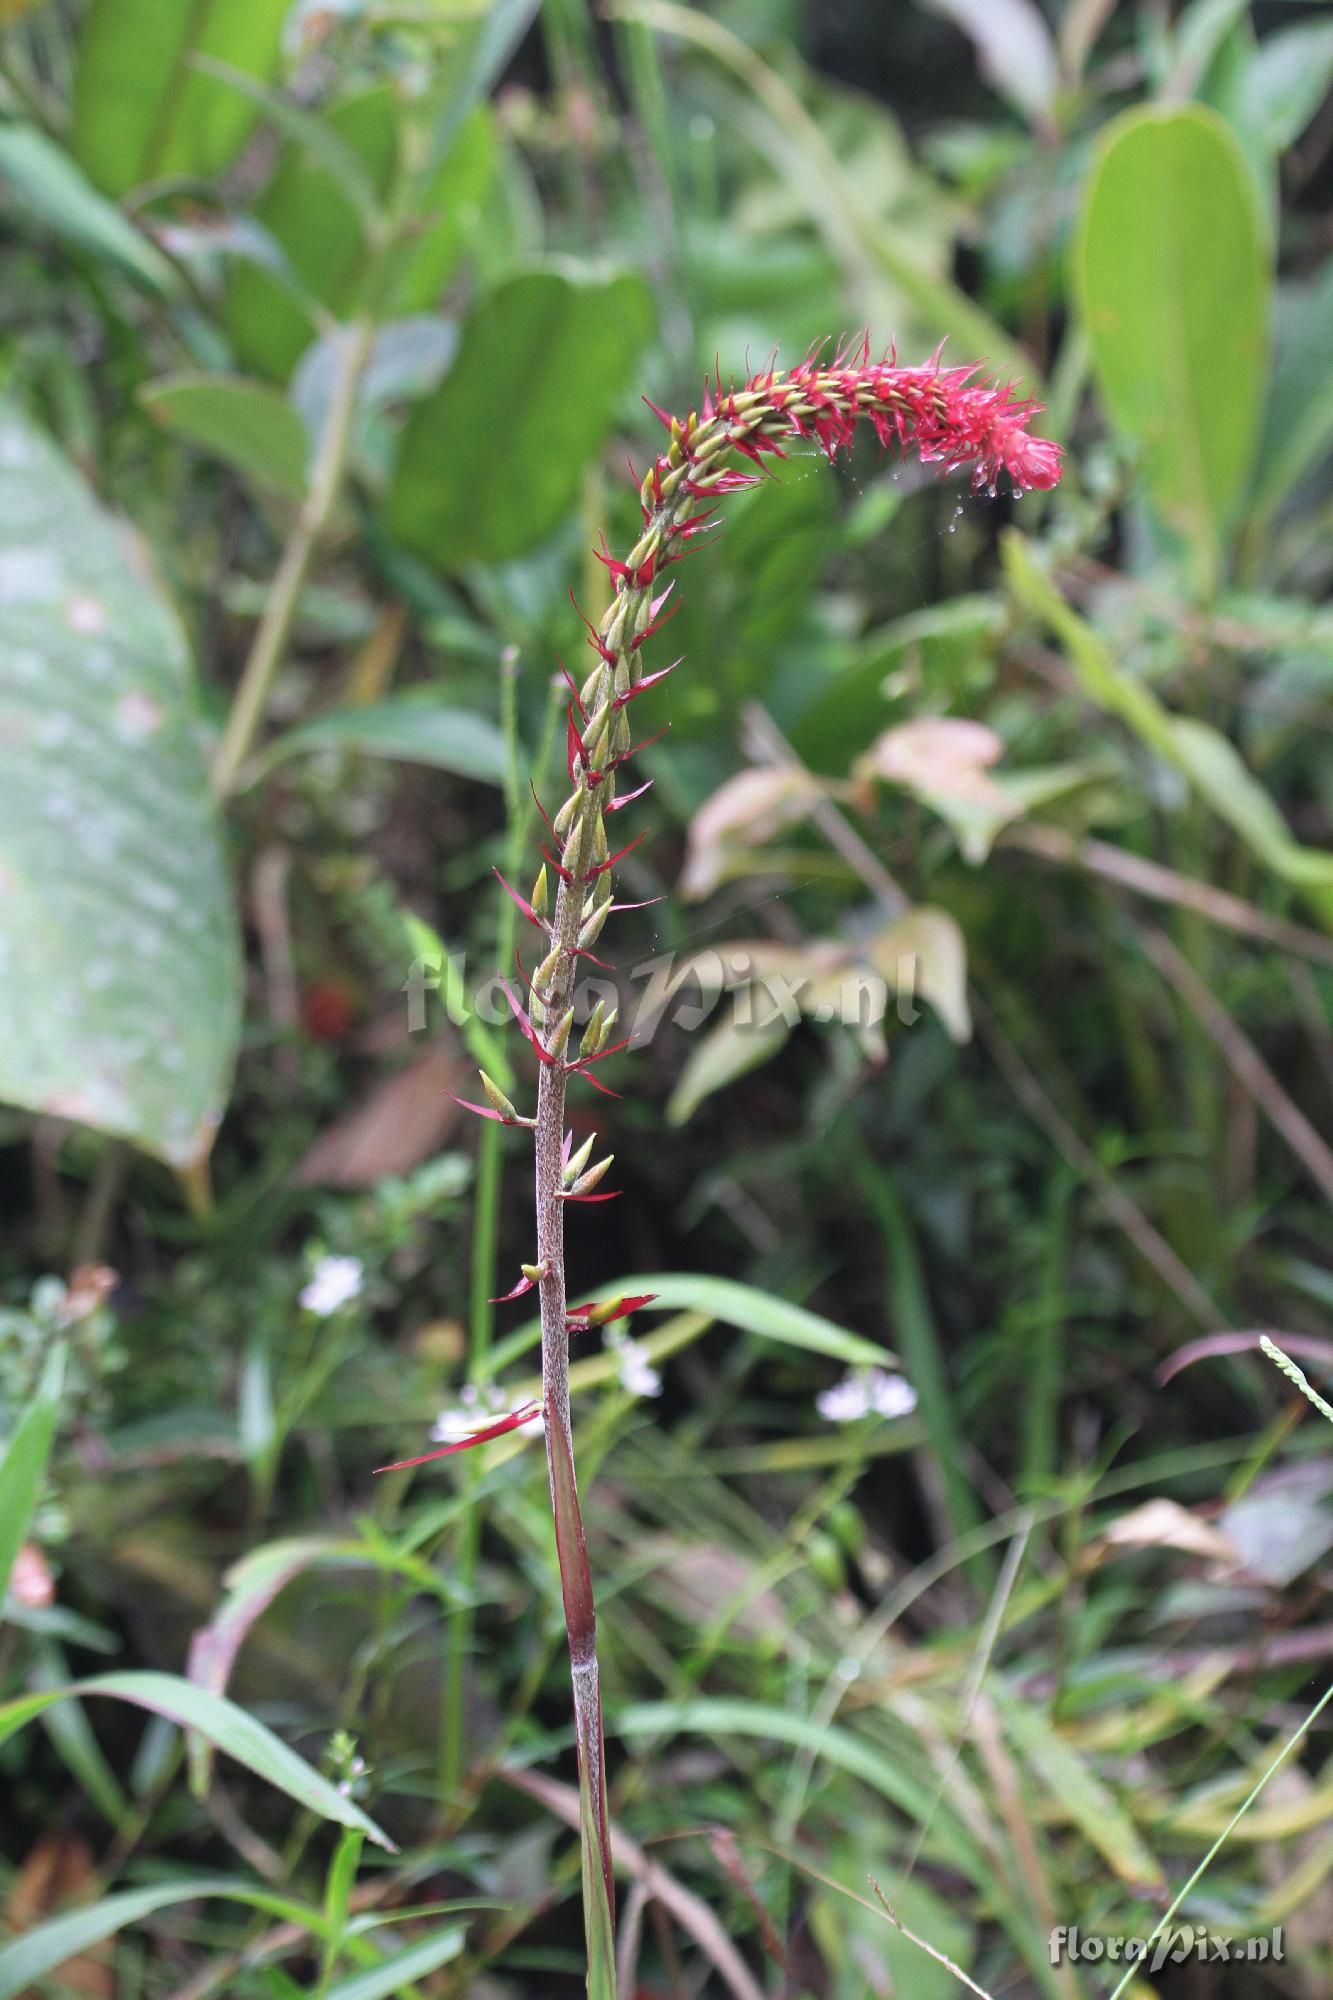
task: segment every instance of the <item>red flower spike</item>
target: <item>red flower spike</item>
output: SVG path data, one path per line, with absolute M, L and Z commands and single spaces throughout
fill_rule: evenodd
M 577 684 L 561 658 L 558 663 L 562 675 L 570 691 L 581 718 L 586 722 L 586 713 Z
M 630 793 L 620 795 L 606 802 L 603 809 L 606 814 L 617 812 L 635 801 L 651 789 L 654 781 L 650 779 Z
M 680 607 L 679 602 L 669 610 L 651 618 L 650 623 L 629 642 L 629 651 L 636 651 L 678 611 Z M 659 603 L 664 601 L 660 598 L 655 602 Z
M 613 1090 L 604 1084 L 586 1068 L 573 1068 L 571 1074 L 580 1077 L 601 1094 L 609 1098 L 619 1100 L 622 1094 Z
M 669 432 L 672 430 L 674 420 L 671 414 L 663 409 L 646 396 L 642 399 L 649 409 L 654 413 Z
M 551 1066 L 556 1060 L 543 1045 L 530 1019 L 506 981 L 500 980 L 500 986 L 513 1012 L 522 1032 L 544 1065 Z
M 573 1330 L 588 1330 L 592 1325 L 602 1326 L 612 1323 L 655 1301 L 658 1295 L 624 1296 L 614 1302 L 610 1310 L 606 1304 L 594 1302 L 568 1309 L 568 1319 Z
M 539 916 L 529 902 L 515 890 L 497 868 L 493 868 L 493 872 L 517 908 L 533 926 L 550 936 L 551 926 L 547 920 Z
M 612 705 L 613 709 L 623 709 L 629 702 L 674 671 L 682 662 L 684 655 L 665 667 L 640 677 L 626 690 L 613 698 Z M 650 627 L 641 636 L 646 639 L 654 628 Z M 636 648 L 640 642 L 636 639 L 632 644 Z
M 627 1037 L 595 1054 L 580 1057 L 568 1065 L 570 1071 L 583 1071 L 595 1063 L 600 1062 L 629 1046 L 631 1038 Z
M 489 1299 L 488 1303 L 497 1304 L 511 1302 L 523 1296 L 535 1287 L 536 1280 L 522 1276 L 511 1291 L 505 1294 Z
M 546 863 L 553 869 L 562 880 L 571 884 L 575 879 L 571 871 L 564 866 L 550 851 L 543 843 L 540 850 Z
M 532 1421 L 543 1413 L 540 1404 L 534 1402 L 511 1413 L 465 1438 L 443 1446 L 424 1455 L 373 1469 L 377 1474 L 416 1467 L 451 1454 L 482 1444 Z
M 520 1121 L 507 1118 L 494 1107 L 480 1105 L 460 1097 L 451 1092 L 444 1093 L 455 1103 L 480 1117 L 509 1126 L 516 1126 Z
M 558 840 L 553 824 L 536 791 L 534 782 L 530 779 L 530 790 L 534 803 L 539 814 L 551 835 L 552 840 Z
M 664 892 L 654 897 L 632 902 L 623 902 L 613 901 L 610 906 L 610 912 L 615 913 L 631 911 L 648 907 L 667 899 Z
M 616 664 L 616 654 L 608 648 L 596 628 L 580 607 L 572 589 L 569 592 L 570 599 L 587 633 L 587 642 L 599 655 L 605 663 L 612 666 Z
M 567 1202 L 586 1203 L 600 1203 L 619 1198 L 621 1191 L 615 1190 L 608 1192 L 592 1192 L 579 1194 L 572 1191 L 559 1191 L 559 1199 Z
M 586 879 L 591 880 L 608 871 L 633 850 L 647 837 L 647 829 L 618 851 L 588 870 Z

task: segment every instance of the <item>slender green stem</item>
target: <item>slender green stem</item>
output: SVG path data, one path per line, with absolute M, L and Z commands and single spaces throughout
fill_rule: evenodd
M 261 726 L 275 680 L 285 657 L 289 638 L 315 552 L 329 526 L 342 493 L 348 463 L 358 391 L 372 350 L 376 329 L 369 319 L 355 322 L 343 331 L 330 405 L 312 471 L 309 491 L 282 555 L 213 766 L 213 789 L 221 799 L 231 795 Z

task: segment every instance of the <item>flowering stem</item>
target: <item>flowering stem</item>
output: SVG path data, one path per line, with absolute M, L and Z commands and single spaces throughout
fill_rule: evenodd
M 576 1478 L 569 1400 L 570 1327 L 601 1323 L 641 1301 L 570 1310 L 566 1286 L 564 1216 L 567 1201 L 609 1199 L 595 1190 L 611 1160 L 587 1168 L 565 1135 L 566 1097 L 571 1077 L 603 1089 L 592 1066 L 612 1050 L 612 1019 L 596 1008 L 575 1054 L 573 1003 L 578 959 L 589 956 L 614 905 L 607 819 L 638 794 L 616 797 L 616 773 L 632 754 L 629 705 L 666 671 L 643 673 L 642 646 L 669 614 L 660 575 L 705 531 L 716 501 L 759 478 L 730 462 L 736 454 L 758 469 L 792 437 L 813 437 L 830 457 L 849 442 L 859 419 L 869 420 L 883 444 L 950 467 L 972 464 L 974 483 L 993 492 L 1003 470 L 1019 489 L 1056 484 L 1060 451 L 1024 429 L 1035 406 L 974 379 L 971 369 L 900 368 L 892 358 L 872 364 L 867 344 L 823 368 L 813 356 L 791 373 L 762 372 L 737 392 L 709 386 L 701 410 L 679 420 L 659 411 L 671 440 L 641 485 L 643 534 L 624 562 L 601 554 L 615 586 L 611 604 L 587 637 L 598 661 L 580 688 L 571 680 L 566 753 L 571 792 L 549 826 L 553 845 L 528 899 L 509 890 L 517 909 L 545 936 L 548 950 L 530 982 L 530 1013 L 513 998 L 514 1011 L 541 1064 L 536 1117 L 522 1117 L 487 1077 L 484 1116 L 534 1131 L 537 1258 L 513 1293 L 539 1285 L 543 1395 L 550 1490 L 571 1666 L 580 1779 L 582 1857 L 590 1994 L 614 1996 L 613 1892 L 594 1601 Z M 548 867 L 558 877 L 554 909 L 548 918 Z

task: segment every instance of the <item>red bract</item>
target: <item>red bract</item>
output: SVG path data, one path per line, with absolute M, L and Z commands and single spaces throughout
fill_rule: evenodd
M 376 1474 L 415 1467 L 457 1452 L 470 1449 L 532 1421 L 542 1414 L 540 1404 L 533 1402 L 482 1428 L 465 1438 L 442 1446 L 426 1454 L 373 1469 Z

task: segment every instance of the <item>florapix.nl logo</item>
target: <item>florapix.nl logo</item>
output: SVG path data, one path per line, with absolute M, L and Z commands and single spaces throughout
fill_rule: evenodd
M 1083 1933 L 1078 1927 L 1058 1926 L 1049 1934 L 1050 1964 L 1066 1963 L 1139 1963 L 1152 1974 L 1166 1966 L 1188 1962 L 1245 1963 L 1282 1962 L 1284 1955 L 1282 1925 L 1263 1933 L 1242 1936 L 1214 1930 L 1202 1923 L 1171 1926 L 1149 1937 L 1104 1933 Z

